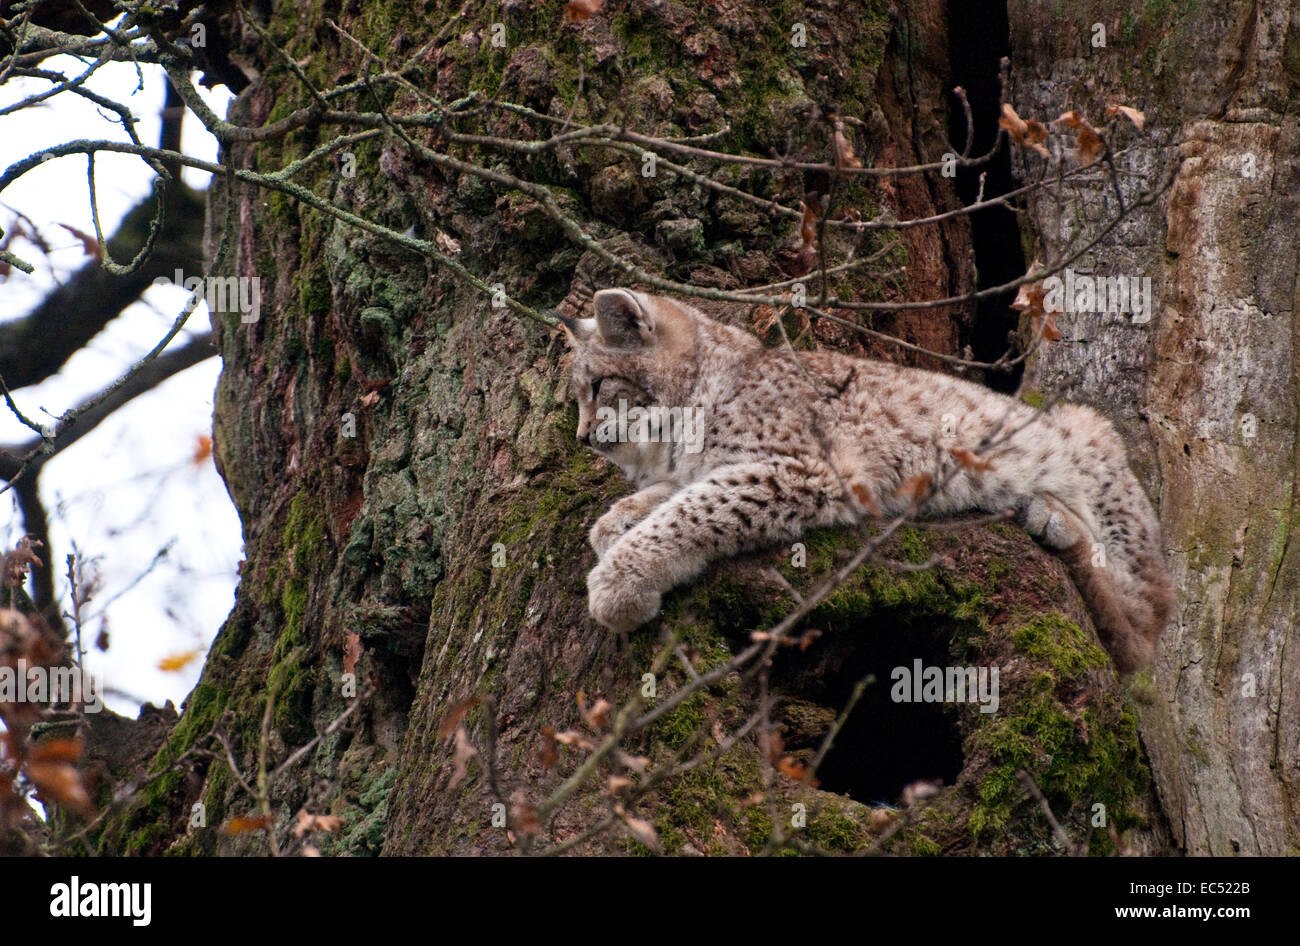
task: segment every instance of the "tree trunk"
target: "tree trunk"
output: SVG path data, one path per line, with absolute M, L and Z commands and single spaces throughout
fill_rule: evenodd
M 903 529 L 884 550 L 895 561 L 943 563 L 920 572 L 876 564 L 861 570 L 801 623 L 823 633 L 805 650 L 778 653 L 765 680 L 734 674 L 682 704 L 624 746 L 655 769 L 728 739 L 772 692 L 788 772 L 810 760 L 859 679 L 875 676 L 823 763 L 819 789 L 776 774 L 753 731 L 692 770 L 665 779 L 576 850 L 611 853 L 643 851 L 634 826 L 647 821 L 667 853 L 758 853 L 776 832 L 829 852 L 867 849 L 897 816 L 880 808 L 918 780 L 944 783 L 881 847 L 899 853 L 1053 852 L 1052 830 L 1016 775 L 1028 770 L 1070 836 L 1093 850 L 1281 851 L 1294 843 L 1295 714 L 1280 704 L 1297 670 L 1281 644 L 1295 603 L 1289 535 L 1294 410 L 1286 265 L 1229 269 L 1227 247 L 1294 262 L 1290 243 L 1244 235 L 1284 236 L 1293 127 L 1269 101 L 1220 103 L 1228 83 L 1255 90 L 1283 49 L 1285 28 L 1249 32 L 1250 57 L 1228 55 L 1243 29 L 1202 12 L 1175 18 L 1176 40 L 1131 17 L 1102 52 L 1087 46 L 1091 18 L 1070 7 L 1071 24 L 1019 3 L 1010 7 L 1016 108 L 1045 120 L 1072 105 L 1098 117 L 1111 93 L 1147 110 L 1153 129 L 1137 152 L 1154 173 L 1187 157 L 1168 205 L 1139 218 L 1105 265 L 1159 277 L 1153 325 L 1081 320 L 1031 364 L 1033 386 L 1047 392 L 1082 376 L 1071 398 L 1096 402 L 1127 428 L 1137 464 L 1158 497 L 1180 584 L 1180 627 L 1168 632 L 1154 676 L 1121 689 L 1064 568 L 1015 528 Z M 543 729 L 604 737 L 585 721 L 578 702 L 622 704 L 655 683 L 648 709 L 737 651 L 795 607 L 787 585 L 806 595 L 863 542 L 851 531 L 807 536 L 804 559 L 784 548 L 720 565 L 666 598 L 663 618 L 624 640 L 600 630 L 586 614 L 587 528 L 629 484 L 577 442 L 559 338 L 415 255 L 273 194 L 238 188 L 238 274 L 263 277 L 263 319 L 219 328 L 224 363 L 215 416 L 217 459 L 245 527 L 246 558 L 236 604 L 153 770 L 161 771 L 218 726 L 250 783 L 264 748 L 271 767 L 328 727 L 348 706 L 341 679 L 350 634 L 359 635 L 363 709 L 269 785 L 277 834 L 285 840 L 298 808 L 343 816 L 343 830 L 318 842 L 325 854 L 504 853 L 532 829 L 528 813 L 577 770 L 586 753 L 570 745 L 552 762 Z M 855 139 L 868 162 L 899 167 L 942 156 L 951 100 L 946 6 L 936 0 L 874 5 L 729 3 L 700 13 L 669 3 L 611 2 L 589 21 L 563 23 L 559 7 L 504 3 L 505 48 L 493 47 L 491 13 L 445 3 L 360 2 L 347 9 L 278 7 L 269 30 L 321 89 L 366 73 L 368 58 L 324 22 L 330 17 L 393 64 L 438 35 L 411 81 L 447 103 L 474 89 L 579 124 L 613 123 L 673 138 L 731 129 L 713 147 L 762 154 L 828 146 L 826 110 L 862 120 Z M 478 159 L 547 185 L 592 235 L 653 271 L 724 289 L 780 280 L 799 242 L 791 223 L 660 170 L 649 179 L 625 152 L 574 146 L 531 158 L 482 149 Z M 628 280 L 571 244 L 531 197 L 421 162 L 399 141 L 355 146 L 355 177 L 321 164 L 302 173 L 304 186 L 394 230 L 453 237 L 466 267 L 532 305 L 579 307 L 594 289 Z M 103 852 L 264 852 L 263 833 L 221 835 L 214 826 L 254 807 L 220 753 L 168 769 L 98 835 Z M 975 286 L 969 218 L 904 232 L 905 282 L 845 276 L 835 289 L 856 298 L 918 299 L 964 293 Z M 1001 667 L 999 711 L 893 702 L 889 672 L 918 658 L 928 665 Z M 876 318 L 871 327 L 947 354 L 1005 335 L 1005 320 L 967 306 Z M 914 176 L 846 187 L 837 206 L 914 218 L 957 206 L 946 179 Z M 274 51 L 257 49 L 263 73 L 237 100 L 232 121 L 269 124 L 311 101 Z M 542 820 L 530 849 L 544 850 L 609 817 L 611 760 Z M 694 163 L 694 169 L 789 204 L 821 185 L 802 176 Z M 273 170 L 315 148 L 328 134 L 310 130 L 236 151 L 237 164 Z M 818 344 L 903 361 L 899 350 L 814 322 Z M 779 340 L 770 310 L 721 305 L 708 311 Z M 1260 175 L 1238 180 L 1211 168 L 1253 147 Z M 548 132 L 504 113 L 488 121 L 493 135 L 534 137 Z M 1188 57 L 1176 70 L 1143 60 L 1135 39 Z M 460 709 L 473 757 L 461 778 L 453 729 Z M 674 630 L 685 657 L 655 666 L 659 639 Z M 424 107 L 405 91 L 375 94 L 395 114 Z M 1232 438 L 1246 410 L 1261 424 L 1249 445 Z M 1055 235 L 1052 204 L 1033 206 L 1039 231 Z M 1193 90 L 1179 75 L 1199 68 L 1219 78 Z M 1220 322 L 1202 300 L 1217 297 L 1238 316 Z M 1254 673 L 1259 697 L 1237 697 L 1245 672 Z M 1122 359 L 1122 370 L 1094 365 L 1095 352 Z M 991 121 L 997 102 L 979 101 L 976 115 Z M 190 826 L 198 802 L 208 826 Z M 493 819 L 508 808 L 512 832 Z
M 1174 837 L 1187 854 L 1288 854 L 1300 847 L 1300 707 L 1300 655 L 1288 646 L 1300 601 L 1300 557 L 1290 541 L 1295 522 L 1297 395 L 1295 364 L 1298 178 L 1295 94 L 1300 58 L 1294 8 L 1282 3 L 1142 5 L 1140 13 L 1114 14 L 1114 4 L 1084 2 L 1060 16 L 1040 4 L 1013 2 L 1014 102 L 1020 114 L 1051 118 L 1069 106 L 1099 120 L 1108 102 L 1143 108 L 1147 130 L 1121 164 L 1156 179 L 1175 174 L 1167 198 L 1137 214 L 1116 244 L 1075 264 L 1080 272 L 1151 277 L 1155 298 L 1149 325 L 1115 315 L 1074 318 L 1063 340 L 1044 349 L 1030 376 L 1051 391 L 1068 379 L 1082 379 L 1085 396 L 1125 428 L 1133 456 L 1157 501 L 1179 595 L 1174 625 L 1166 632 L 1152 676 L 1157 699 L 1141 707 L 1143 736 Z M 1033 214 L 1041 233 L 1062 232 L 1055 208 L 1044 199 Z M 1114 212 L 1112 196 L 1097 191 L 1085 202 L 1092 213 Z M 1096 22 L 1107 30 L 1106 47 L 1093 46 Z

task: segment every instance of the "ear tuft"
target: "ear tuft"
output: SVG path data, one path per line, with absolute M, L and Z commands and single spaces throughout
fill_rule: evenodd
M 623 289 L 598 290 L 594 298 L 596 314 L 595 318 L 602 340 L 611 347 L 630 349 L 644 347 L 654 342 L 654 323 L 650 315 L 630 291 Z

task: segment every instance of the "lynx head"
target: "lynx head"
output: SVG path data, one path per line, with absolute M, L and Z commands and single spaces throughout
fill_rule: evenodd
M 595 427 L 598 407 L 618 408 L 620 398 L 630 407 L 679 407 L 689 404 L 697 373 L 695 319 L 703 317 L 670 299 L 618 288 L 598 291 L 594 298 L 595 317 L 580 319 L 561 318 L 573 354 L 572 385 L 579 407 L 577 438 L 588 443 Z M 609 444 L 591 443 L 596 450 L 613 455 Z

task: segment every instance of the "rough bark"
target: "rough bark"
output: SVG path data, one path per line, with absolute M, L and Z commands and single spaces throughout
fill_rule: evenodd
M 279 831 L 302 805 L 345 816 L 343 833 L 323 839 L 326 854 L 505 852 L 506 832 L 489 824 L 495 799 L 479 761 L 453 788 L 453 748 L 438 730 L 451 704 L 471 695 L 491 701 L 503 794 L 535 802 L 578 761 L 569 753 L 548 773 L 538 761 L 540 728 L 579 729 L 578 692 L 619 703 L 642 686 L 660 631 L 676 630 L 700 669 L 715 665 L 793 606 L 771 570 L 806 592 L 862 537 L 843 532 L 809 536 L 807 568 L 795 568 L 785 549 L 723 565 L 666 599 L 664 620 L 623 641 L 598 629 L 586 615 L 587 527 L 628 485 L 576 443 L 559 339 L 400 250 L 271 195 L 239 189 L 239 274 L 264 278 L 263 320 L 218 329 L 225 364 L 217 392 L 216 456 L 244 525 L 246 557 L 236 604 L 154 768 L 160 769 L 220 723 L 245 774 L 254 771 L 265 705 L 271 701 L 271 759 L 283 758 L 343 712 L 339 680 L 347 634 L 361 635 L 361 674 L 375 689 L 355 727 L 334 734 L 272 786 Z M 936 553 L 946 564 L 921 573 L 873 566 L 856 576 L 803 622 L 824 633 L 804 654 L 780 654 L 771 671 L 787 751 L 809 759 L 855 678 L 873 669 L 884 692 L 889 668 L 924 653 L 928 663 L 1002 666 L 1002 709 L 996 715 L 949 707 L 908 736 L 922 742 L 941 730 L 959 747 L 955 777 L 889 848 L 906 854 L 1052 851 L 1050 830 L 1015 776 L 1028 768 L 1062 819 L 1097 851 L 1111 850 L 1110 834 L 1095 825 L 1096 804 L 1142 850 L 1168 850 L 1130 700 L 1118 685 L 1062 566 L 1009 526 L 973 526 L 961 532 L 904 531 L 886 552 L 913 565 Z M 365 69 L 364 57 L 323 23 L 330 16 L 395 61 L 443 29 L 416 83 L 447 100 L 476 87 L 563 118 L 574 104 L 579 56 L 585 68 L 576 121 L 619 121 L 671 136 L 698 134 L 730 124 L 726 147 L 764 153 L 826 136 L 812 109 L 832 105 L 867 122 L 877 164 L 937 159 L 946 122 L 944 5 L 928 0 L 899 6 L 728 2 L 697 12 L 671 3 L 615 2 L 586 24 L 561 24 L 557 10 L 505 3 L 508 49 L 489 47 L 489 13 L 440 2 L 423 9 L 368 0 L 353 6 L 278 7 L 271 30 L 321 87 Z M 466 265 L 537 305 L 579 304 L 594 287 L 620 281 L 571 246 L 532 201 L 468 177 L 447 177 L 393 146 L 358 146 L 356 178 L 309 171 L 303 183 L 397 229 L 454 235 Z M 779 279 L 791 226 L 663 176 L 647 183 L 627 156 L 590 148 L 507 162 L 519 174 L 550 183 L 592 232 L 661 271 L 713 286 Z M 749 737 L 719 760 L 663 785 L 638 806 L 671 853 L 757 852 L 795 800 L 811 803 L 806 840 L 826 850 L 859 850 L 873 843 L 872 797 L 855 788 L 890 749 L 880 718 L 859 712 L 820 791 L 778 777 L 764 804 L 746 803 L 764 784 L 764 757 Z M 98 836 L 104 852 L 260 852 L 260 835 L 224 838 L 210 827 L 251 807 L 222 759 L 160 777 Z M 974 284 L 965 221 L 907 236 L 908 281 L 895 287 L 846 278 L 843 289 L 862 298 L 943 296 Z M 662 763 L 700 731 L 707 742 L 745 720 L 759 697 L 752 680 L 730 679 L 661 720 L 632 749 Z M 942 181 L 906 180 L 843 192 L 840 202 L 914 216 L 954 206 Z M 263 74 L 237 100 L 235 120 L 269 123 L 307 101 L 277 58 L 263 51 Z M 946 352 L 959 351 L 975 329 L 971 309 L 877 318 L 875 327 Z M 541 844 L 570 837 L 606 811 L 601 779 L 592 779 L 544 828 Z M 310 130 L 236 154 L 238 162 L 269 169 L 308 151 L 322 136 Z M 724 169 L 722 177 L 794 199 L 804 182 Z M 898 353 L 821 326 L 818 343 L 896 358 Z M 471 741 L 485 755 L 489 704 L 464 717 Z M 640 849 L 617 832 L 594 838 L 583 850 L 614 853 Z M 718 306 L 718 316 L 759 326 L 767 313 Z M 661 700 L 686 679 L 676 663 L 657 681 Z M 209 829 L 186 829 L 192 805 L 205 803 Z M 791 50 L 790 27 L 807 25 L 808 48 Z M 357 416 L 356 438 L 339 433 L 345 413 Z M 395 111 L 412 104 L 399 94 L 383 103 Z
M 1143 734 L 1175 838 L 1188 854 L 1295 854 L 1300 840 L 1297 780 L 1300 775 L 1300 655 L 1288 644 L 1296 623 L 1300 561 L 1294 548 L 1296 440 L 1300 418 L 1296 384 L 1297 164 L 1296 78 L 1300 73 L 1300 26 L 1294 5 L 1272 2 L 1138 4 L 1091 2 L 1058 7 L 1012 2 L 1014 102 L 1020 114 L 1050 117 L 1071 106 L 1099 119 L 1107 102 L 1128 103 L 1146 111 L 1147 129 L 1123 164 L 1154 179 L 1176 174 L 1165 200 L 1134 218 L 1116 244 L 1075 265 L 1081 272 L 1151 276 L 1156 295 L 1150 325 L 1115 315 L 1076 317 L 1063 323 L 1067 338 L 1047 348 L 1030 369 L 1034 382 L 1048 391 L 1080 378 L 1082 395 L 1123 425 L 1159 508 L 1180 599 L 1174 625 L 1166 632 L 1152 678 L 1158 698 L 1142 708 Z M 1032 214 L 1041 232 L 1059 233 L 1073 228 L 1046 199 Z M 1084 202 L 1092 214 L 1114 211 L 1112 196 L 1097 190 Z M 1097 21 L 1108 29 L 1106 48 L 1091 45 Z

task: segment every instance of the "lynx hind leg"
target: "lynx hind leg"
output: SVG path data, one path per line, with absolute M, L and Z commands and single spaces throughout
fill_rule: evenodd
M 1025 528 L 1045 546 L 1054 550 L 1061 556 L 1091 613 L 1099 638 L 1121 673 L 1128 673 L 1147 664 L 1154 652 L 1154 636 L 1141 633 L 1134 626 L 1130 596 L 1118 585 L 1114 569 L 1093 561 L 1094 537 L 1086 524 L 1063 503 L 1051 495 L 1035 496 L 1027 505 L 1024 516 Z M 1031 524 L 1039 529 L 1037 535 Z
M 619 538 L 647 516 L 676 490 L 676 486 L 669 483 L 658 483 L 617 501 L 594 525 L 589 535 L 589 540 L 599 559 L 603 559 L 607 551 Z
M 1075 551 L 1081 544 L 1085 551 L 1090 550 L 1092 541 L 1091 532 L 1084 523 L 1061 502 L 1049 494 L 1034 494 L 1023 500 L 1017 512 L 1017 520 L 1026 531 L 1043 545 L 1058 552 Z

